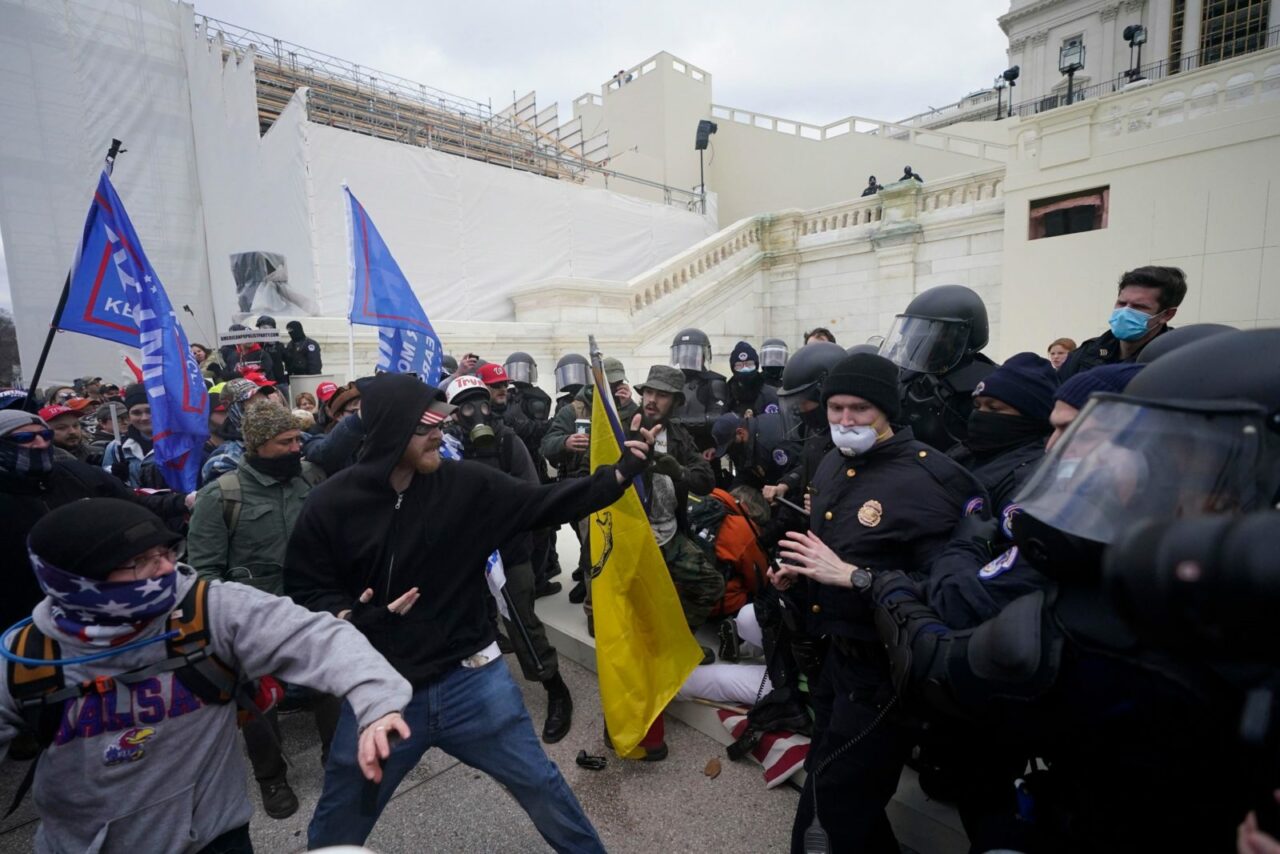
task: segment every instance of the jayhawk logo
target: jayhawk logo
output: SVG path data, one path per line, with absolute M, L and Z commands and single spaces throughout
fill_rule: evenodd
M 104 764 L 109 766 L 137 761 L 145 756 L 144 744 L 150 740 L 155 734 L 155 729 L 150 727 L 135 727 L 125 731 L 112 743 L 104 750 Z

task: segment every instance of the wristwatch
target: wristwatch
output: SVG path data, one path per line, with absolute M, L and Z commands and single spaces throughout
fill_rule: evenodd
M 870 570 L 859 567 L 855 567 L 850 574 L 851 587 L 858 592 L 866 592 L 871 588 L 873 580 L 873 576 Z

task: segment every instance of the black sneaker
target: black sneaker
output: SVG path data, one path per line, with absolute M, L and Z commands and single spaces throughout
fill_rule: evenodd
M 582 604 L 586 598 L 586 586 L 584 582 L 580 581 L 571 589 L 569 595 L 569 601 L 573 604 Z
M 535 591 L 535 598 L 541 598 L 558 594 L 562 589 L 562 585 L 558 582 L 552 582 L 548 581 L 538 586 Z
M 283 775 L 275 779 L 259 781 L 264 809 L 268 816 L 278 821 L 292 816 L 298 809 L 300 803 L 286 779 Z
M 714 651 L 707 647 L 702 646 L 703 658 L 699 664 L 700 665 L 707 665 L 715 663 L 716 659 Z
M 720 660 L 731 663 L 737 663 L 741 657 L 740 645 L 741 641 L 737 635 L 734 621 L 730 619 L 721 621 L 718 628 L 719 642 L 718 656 Z

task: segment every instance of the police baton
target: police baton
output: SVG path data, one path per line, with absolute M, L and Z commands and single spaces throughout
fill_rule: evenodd
M 790 501 L 779 495 L 775 495 L 773 499 L 792 509 L 806 516 L 810 516 L 811 515 L 810 511 L 801 506 Z

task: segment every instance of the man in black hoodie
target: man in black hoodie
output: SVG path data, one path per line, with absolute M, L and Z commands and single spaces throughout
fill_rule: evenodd
M 413 734 L 390 754 L 381 784 L 367 783 L 347 742 L 354 742 L 356 722 L 349 705 L 344 706 L 326 772 L 325 787 L 308 830 L 309 848 L 363 843 L 400 781 L 432 745 L 493 776 L 508 789 L 530 815 L 546 842 L 559 851 L 603 851 L 598 837 L 560 773 L 543 752 L 518 689 L 507 668 L 491 664 L 498 658 L 494 604 L 485 582 L 488 555 L 518 532 L 564 523 L 612 504 L 648 462 L 646 442 L 629 441 L 617 466 L 603 466 L 591 476 L 549 485 L 529 484 L 477 463 L 441 461 L 442 422 L 453 413 L 440 392 L 407 375 L 383 374 L 362 383 L 362 418 L 368 431 L 358 461 L 313 490 L 293 530 L 286 556 L 285 589 L 300 604 L 350 619 L 416 690 L 405 716 Z M 657 430 L 644 436 L 651 444 Z

